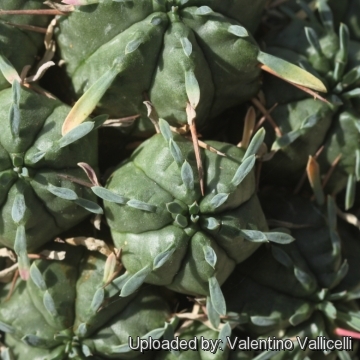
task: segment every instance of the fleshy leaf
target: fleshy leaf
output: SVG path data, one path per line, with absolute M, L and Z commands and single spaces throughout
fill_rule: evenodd
M 116 194 L 113 192 L 103 187 L 99 186 L 94 186 L 90 188 L 97 196 L 106 201 L 112 202 L 120 204 L 126 204 L 129 200 L 129 199 L 120 195 Z
M 210 322 L 214 328 L 218 328 L 220 324 L 220 316 L 214 308 L 211 301 L 210 297 L 207 297 L 206 306 L 207 311 L 207 315 L 210 321 Z
M 54 195 L 60 198 L 67 200 L 76 200 L 78 197 L 76 193 L 73 190 L 61 187 L 57 187 L 49 183 L 47 189 L 50 192 Z
M 104 300 L 105 296 L 105 292 L 103 288 L 101 287 L 97 289 L 93 297 L 91 304 L 91 310 L 95 313 L 96 313 L 102 304 Z
M 92 122 L 85 122 L 77 126 L 65 134 L 59 141 L 60 148 L 62 148 L 69 145 L 74 142 L 80 139 L 88 134 L 92 131 L 94 127 L 94 123 Z
M 212 277 L 210 278 L 209 279 L 209 284 L 210 298 L 213 306 L 216 312 L 220 315 L 226 315 L 226 305 L 224 297 L 217 279 L 215 278 L 217 277 Z
M 170 245 L 166 250 L 158 254 L 155 258 L 153 262 L 153 270 L 155 270 L 159 268 L 165 264 L 171 257 L 172 256 L 176 249 L 173 245 Z
M 264 140 L 265 136 L 265 130 L 264 128 L 260 128 L 253 137 L 247 149 L 242 161 L 244 161 L 249 157 L 252 155 L 256 155 L 256 154 L 258 151 Z
M 0 321 L 0 331 L 2 331 L 6 333 L 11 333 L 15 332 L 15 328 L 10 325 L 7 324 Z
M 77 332 L 78 336 L 82 338 L 83 337 L 85 337 L 88 330 L 87 327 L 86 323 L 80 323 L 76 332 Z
M 20 110 L 18 105 L 13 103 L 11 106 L 9 116 L 10 120 L 11 132 L 13 137 L 16 138 L 19 136 L 20 126 L 20 120 L 21 122 L 20 115 Z
M 173 138 L 173 134 L 167 121 L 161 118 L 159 120 L 159 125 L 161 133 L 165 140 L 168 142 Z
M 216 230 L 222 225 L 219 222 L 219 221 L 212 217 L 208 217 L 210 218 L 206 218 L 205 221 L 204 227 L 209 230 Z
M 33 263 L 30 268 L 30 275 L 31 279 L 34 283 L 40 290 L 45 291 L 47 290 L 47 287 L 44 279 L 40 271 L 36 265 L 37 264 Z
M 156 212 L 157 207 L 154 205 L 149 204 L 138 200 L 132 199 L 126 203 L 126 204 L 131 207 L 141 210 L 149 212 Z
M 318 79 L 313 75 L 297 66 L 284 60 L 266 53 L 260 51 L 258 57 L 259 62 L 265 65 L 269 68 L 281 78 L 286 80 L 292 83 L 312 89 L 318 91 L 323 92 L 327 92 L 325 85 Z
M 182 165 L 184 161 L 181 151 L 179 147 L 173 139 L 170 139 L 169 142 L 169 149 L 172 156 L 179 167 L 182 166 Z
M 25 199 L 23 194 L 19 193 L 17 194 L 16 194 L 12 208 L 12 213 L 11 213 L 13 221 L 18 224 L 19 223 L 23 220 L 25 214 L 26 208 Z
M 187 57 L 191 57 L 190 56 L 192 52 L 192 44 L 188 38 L 185 37 L 179 38 L 184 51 L 184 52 Z
M 140 270 L 136 273 L 130 277 L 130 278 L 124 285 L 121 290 L 120 297 L 125 297 L 130 295 L 136 291 L 143 283 L 148 275 L 151 273 L 151 269 L 150 265 L 147 265 L 147 266 Z
M 213 268 L 215 269 L 215 267 L 217 260 L 217 256 L 215 252 L 211 246 L 205 245 L 207 246 L 203 246 L 203 249 L 206 262 Z
M 222 350 L 226 350 L 225 349 L 227 342 L 227 337 L 230 337 L 232 332 L 232 330 L 230 324 L 227 322 L 221 329 L 219 333 L 218 339 L 221 340 L 221 344 L 223 344 L 222 349 Z
M 204 15 L 208 15 L 214 12 L 213 11 L 209 6 L 201 6 L 195 11 L 195 15 L 204 16 Z
M 293 266 L 293 262 L 289 255 L 283 250 L 279 247 L 275 246 L 272 246 L 271 249 L 273 257 L 280 263 L 287 268 L 292 268 Z
M 217 208 L 224 204 L 227 200 L 229 196 L 229 194 L 227 193 L 219 193 L 212 198 L 210 203 L 212 207 L 216 209 Z
M 247 29 L 239 25 L 230 25 L 228 29 L 228 32 L 233 34 L 239 37 L 248 37 L 249 35 Z
M 197 106 L 200 100 L 200 89 L 198 81 L 196 78 L 195 73 L 191 70 L 189 70 L 185 72 L 185 87 L 188 98 L 190 103 L 194 110 Z
M 186 217 L 180 214 L 177 214 L 175 218 L 175 223 L 179 226 L 183 228 L 187 227 L 188 226 L 188 222 Z
M 279 319 L 274 316 L 267 316 L 269 317 L 263 316 L 251 316 L 250 318 L 252 323 L 255 325 L 260 326 L 269 326 L 276 325 L 279 321 L 277 320 Z
M 356 187 L 356 178 L 354 174 L 350 174 L 348 177 L 347 185 L 346 189 L 345 206 L 345 210 L 348 210 L 353 207 L 355 201 Z
M 92 213 L 99 214 L 103 214 L 103 210 L 99 205 L 92 201 L 85 199 L 81 198 L 77 198 L 77 199 L 73 201 L 78 205 L 82 207 L 88 211 Z
M 19 271 L 20 275 L 23 280 L 28 280 L 30 273 L 29 275 L 30 264 L 27 253 L 26 235 L 25 230 L 25 226 L 21 225 L 17 227 L 14 245 L 14 250 L 18 257 L 18 263 Z
M 8 59 L 4 56 L 3 55 L 1 51 L 0 52 L 0 70 L 3 75 L 7 81 L 12 85 L 15 79 L 18 83 L 21 83 L 21 79 L 17 72 L 13 66 Z
M 181 177 L 186 189 L 191 190 L 195 189 L 194 188 L 194 176 L 193 171 L 191 167 L 187 161 L 185 161 L 182 166 L 181 169 Z
M 275 232 L 268 232 L 266 233 L 265 233 L 268 240 L 268 241 L 280 244 L 288 244 L 296 240 L 295 239 L 290 235 L 285 233 Z
M 48 312 L 48 313 L 54 317 L 58 316 L 58 315 L 54 301 L 51 295 L 48 290 L 46 290 L 43 297 L 43 302 L 44 306 Z
M 128 54 L 137 50 L 141 44 L 142 44 L 143 40 L 139 38 L 140 39 L 135 39 L 129 42 L 126 46 L 125 50 L 125 54 Z
M 244 160 L 238 168 L 231 182 L 236 187 L 240 185 L 244 179 L 252 170 L 255 164 L 256 159 L 255 155 L 251 155 Z
M 266 242 L 268 241 L 267 237 L 263 232 L 255 230 L 241 230 L 241 233 L 245 239 L 251 242 L 257 242 L 261 243 Z
M 166 204 L 166 207 L 169 213 L 170 212 L 172 214 L 181 214 L 183 212 L 183 208 L 176 202 L 171 202 Z
M 314 29 L 309 27 L 305 27 L 305 32 L 307 39 L 310 44 L 318 54 L 322 54 L 322 51 L 318 36 L 317 35 Z

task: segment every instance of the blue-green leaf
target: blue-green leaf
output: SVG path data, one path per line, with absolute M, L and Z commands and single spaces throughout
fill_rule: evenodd
M 191 105 L 195 110 L 200 100 L 200 89 L 198 81 L 196 78 L 195 73 L 191 70 L 189 70 L 185 72 L 185 87 L 188 98 Z
M 170 139 L 171 139 L 173 138 L 173 134 L 167 121 L 161 118 L 160 117 L 159 122 L 160 131 L 165 140 L 169 143 Z
M 181 177 L 184 184 L 187 190 L 193 190 L 194 188 L 194 176 L 193 171 L 191 167 L 187 161 L 185 161 L 182 166 L 181 169 Z
M 239 37 L 248 37 L 249 35 L 248 31 L 243 27 L 239 25 L 230 25 L 228 29 L 228 32 L 233 34 Z
M 156 212 L 157 207 L 154 205 L 149 204 L 138 200 L 132 199 L 126 203 L 127 205 L 136 209 L 154 213 L 155 212 Z
M 212 207 L 216 209 L 217 208 L 224 204 L 227 200 L 229 196 L 229 194 L 227 193 L 219 193 L 212 198 L 210 203 Z
M 31 266 L 30 269 L 30 276 L 35 285 L 41 290 L 44 291 L 48 290 L 44 279 L 40 271 L 34 262 Z
M 99 186 L 95 186 L 91 187 L 91 189 L 94 193 L 96 195 L 102 199 L 106 201 L 107 201 L 120 204 L 126 204 L 129 200 L 129 199 L 123 196 L 117 194 L 103 187 Z
M 264 140 L 265 136 L 265 130 L 266 129 L 262 128 L 258 130 L 251 140 L 251 141 L 242 160 L 243 161 L 244 161 L 249 157 L 252 155 L 256 155 L 256 154 L 258 151 Z
M 217 256 L 214 250 L 211 246 L 205 245 L 204 247 L 203 245 L 203 250 L 206 262 L 213 268 L 215 269 L 215 266 L 217 262 Z
M 252 170 L 255 164 L 256 159 L 255 155 L 251 155 L 246 158 L 245 159 L 238 168 L 231 182 L 236 187 L 241 184 L 244 179 Z
M 80 139 L 88 134 L 93 130 L 94 126 L 94 122 L 83 122 L 68 132 L 59 140 L 59 144 L 60 148 L 66 147 L 67 146 L 71 144 Z
M 220 316 L 214 308 L 211 301 L 210 297 L 208 295 L 207 299 L 206 304 L 207 315 L 213 327 L 216 329 L 219 327 L 220 323 Z
M 155 270 L 159 268 L 165 264 L 171 257 L 175 251 L 176 249 L 176 248 L 172 243 L 166 250 L 158 254 L 155 258 L 153 262 L 153 270 Z
M 17 193 L 15 197 L 14 202 L 12 207 L 12 211 L 11 216 L 12 214 L 12 220 L 16 223 L 20 223 L 23 219 L 25 214 L 26 208 L 25 199 L 23 194 L 19 193 Z
M 103 214 L 103 210 L 99 205 L 92 201 L 86 199 L 80 198 L 77 199 L 73 201 L 78 205 L 82 207 L 88 211 L 92 213 L 99 214 Z
M 226 315 L 226 305 L 224 297 L 217 279 L 215 278 L 217 277 L 213 277 L 209 278 L 209 287 L 210 297 L 212 304 L 212 305 L 217 313 L 224 316 Z
M 192 44 L 188 38 L 185 37 L 179 38 L 184 51 L 184 52 L 187 57 L 191 57 L 190 56 L 192 52 Z
M 143 283 L 148 275 L 151 273 L 151 269 L 150 265 L 147 265 L 147 266 L 140 270 L 136 273 L 130 277 L 130 278 L 124 285 L 121 290 L 120 297 L 125 297 L 130 295 L 136 291 Z
M 213 10 L 208 6 L 201 6 L 195 11 L 195 15 L 204 16 L 204 15 L 208 15 L 213 13 Z
M 91 304 L 91 310 L 95 313 L 96 313 L 102 304 L 104 300 L 105 296 L 105 292 L 103 288 L 101 287 L 97 289 L 93 297 Z
M 169 142 L 169 149 L 172 156 L 179 167 L 183 165 L 184 160 L 180 149 L 176 142 L 172 139 L 170 139 Z
M 51 295 L 48 290 L 46 290 L 43 297 L 43 302 L 44 306 L 50 315 L 54 317 L 57 317 L 58 315 L 54 301 Z
M 78 199 L 78 196 L 77 195 L 73 190 L 61 187 L 57 187 L 49 183 L 47 189 L 49 192 L 58 197 L 67 200 L 74 200 Z

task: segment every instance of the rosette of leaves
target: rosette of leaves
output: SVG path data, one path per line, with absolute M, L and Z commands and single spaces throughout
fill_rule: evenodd
M 33 64 L 39 51 L 43 45 L 44 39 L 44 35 L 33 31 L 25 30 L 21 27 L 29 25 L 41 27 L 46 27 L 50 20 L 49 16 L 14 15 L 5 14 L 0 12 L 0 51 L 3 56 L 9 59 L 16 69 L 20 74 L 24 66 Z M 2 0 L 1 5 L 1 10 L 35 10 L 44 8 L 43 1 L 39 0 Z M 0 72 L 0 90 L 9 87 L 9 83 Z M 13 25 L 13 24 L 21 26 L 19 27 Z
M 254 336 L 283 338 L 308 337 L 313 339 L 319 336 L 335 339 L 339 339 L 334 331 L 338 328 L 360 331 L 360 318 L 358 306 L 354 300 L 358 297 L 360 278 L 356 259 L 360 252 L 360 245 L 356 236 L 349 236 L 349 231 L 342 233 L 342 226 L 337 226 L 335 201 L 329 196 L 326 208 L 317 205 L 302 197 L 287 194 L 279 192 L 265 193 L 261 199 L 268 221 L 291 227 L 291 233 L 295 238 L 295 243 L 283 246 L 272 245 L 270 249 L 264 247 L 247 260 L 238 266 L 229 280 L 223 287 L 229 311 L 236 312 L 242 327 L 251 332 Z M 339 351 L 329 354 L 314 353 L 308 348 L 304 353 L 295 341 L 293 351 L 281 352 L 273 359 L 300 359 L 311 358 L 328 359 L 327 354 L 331 358 L 350 359 L 351 354 Z
M 229 144 L 217 142 L 208 143 L 226 156 L 221 156 L 211 151 L 201 150 L 202 163 L 204 164 L 205 191 L 203 197 L 201 192 L 192 141 L 172 132 L 166 120 L 160 120 L 160 127 L 162 134 L 157 134 L 142 144 L 127 161 L 121 164 L 110 177 L 105 188 L 93 185 L 92 190 L 104 200 L 105 213 L 116 247 L 122 249 L 122 262 L 127 270 L 125 274 L 121 297 L 130 294 L 144 282 L 166 286 L 175 291 L 195 295 L 206 295 L 209 316 L 214 324 L 219 314 L 225 314 L 225 305 L 220 286 L 233 270 L 236 264 L 246 259 L 264 242 L 292 242 L 292 238 L 283 233 L 267 232 L 267 226 L 255 192 L 254 166 L 256 153 L 263 140 L 264 131 L 259 129 L 246 151 Z
M 118 280 L 112 272 L 113 268 L 103 255 L 86 251 L 80 248 L 66 248 L 66 258 L 62 261 L 37 260 L 32 263 L 30 270 L 30 278 L 28 282 L 18 281 L 10 299 L 5 302 L 6 288 L 1 289 L 0 327 L 5 333 L 5 342 L 16 359 L 51 360 L 82 359 L 126 359 L 131 358 L 152 359 L 152 354 L 141 354 L 129 348 L 129 337 L 133 338 L 136 344 L 136 337 L 159 339 L 171 324 L 166 322 L 170 316 L 168 303 L 159 295 L 159 291 L 148 287 L 127 298 L 118 298 Z
M 28 267 L 27 250 L 34 250 L 61 232 L 74 226 L 86 217 L 90 212 L 101 213 L 102 209 L 94 202 L 96 198 L 86 186 L 70 181 L 72 177 L 82 179 L 82 171 L 76 166 L 79 161 L 89 161 L 96 169 L 97 163 L 97 133 L 91 132 L 96 126 L 96 120 L 85 122 L 62 138 L 61 133 L 61 123 L 71 109 L 59 101 L 40 94 L 20 84 L 19 75 L 7 60 L 3 58 L 4 67 L 0 67 L 7 79 L 12 83 L 12 87 L 0 92 L 0 122 L 1 126 L 0 141 L 0 244 L 14 249 L 19 258 L 20 275 L 26 279 L 29 274 L 21 271 Z
M 97 1 L 65 0 L 67 4 L 80 5 L 72 14 L 61 18 L 57 37 L 62 56 L 67 64 L 67 70 L 72 79 L 75 92 L 80 96 L 87 88 L 96 87 L 104 95 L 99 104 L 98 111 L 116 118 L 139 114 L 143 115 L 137 130 L 145 130 L 149 124 L 143 104 L 145 91 L 161 117 L 167 119 L 171 125 L 180 126 L 187 124 L 186 106 L 188 101 L 197 112 L 196 122 L 199 127 L 204 125 L 206 120 L 217 115 L 227 108 L 245 101 L 257 93 L 260 86 L 260 74 L 262 65 L 291 82 L 309 87 L 321 91 L 325 91 L 323 84 L 309 73 L 293 65 L 262 52 L 252 36 L 242 22 L 249 11 L 260 8 L 259 1 L 251 3 L 243 1 L 174 1 L 170 0 L 158 1 L 143 0 L 139 1 Z M 88 35 L 80 38 L 76 35 L 84 32 Z M 247 18 L 246 22 L 251 23 L 251 18 Z
M 278 180 L 276 176 L 280 167 L 284 172 L 283 181 L 293 184 L 298 179 L 306 164 L 309 155 L 315 155 L 322 144 L 327 141 L 322 157 L 323 168 L 327 167 L 326 172 L 338 155 L 343 154 L 336 171 L 342 175 L 334 176 L 334 180 L 328 184 L 327 191 L 334 193 L 342 189 L 351 175 L 354 180 L 357 165 L 356 154 L 358 147 L 358 139 L 344 141 L 350 131 L 357 134 L 356 125 L 348 121 L 345 125 L 340 123 L 342 118 L 356 118 L 358 109 L 357 100 L 359 96 L 360 72 L 360 64 L 357 54 L 360 49 L 360 44 L 350 40 L 348 28 L 342 24 L 337 35 L 334 29 L 331 11 L 325 1 L 319 1 L 318 5 L 319 21 L 307 6 L 303 4 L 303 8 L 308 12 L 309 20 L 300 20 L 295 17 L 288 26 L 269 42 L 272 46 L 268 51 L 304 67 L 322 79 L 328 88 L 330 104 L 304 98 L 300 92 L 272 79 L 265 83 L 265 95 L 269 102 L 268 106 L 278 103 L 271 115 L 281 131 L 281 135 L 276 137 L 271 149 L 277 151 L 271 162 L 264 164 L 265 177 Z M 333 140 L 329 140 L 336 132 L 337 144 Z M 274 135 L 268 142 L 269 144 L 274 140 Z

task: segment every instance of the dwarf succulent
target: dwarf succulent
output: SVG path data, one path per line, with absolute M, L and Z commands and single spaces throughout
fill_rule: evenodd
M 160 116 L 177 126 L 187 124 L 186 107 L 187 101 L 196 109 L 197 115 L 196 121 L 199 126 L 203 126 L 207 118 L 213 117 L 229 107 L 247 100 L 258 92 L 260 85 L 260 67 L 263 63 L 267 68 L 294 83 L 325 91 L 321 82 L 310 74 L 301 69 L 262 52 L 250 33 L 242 24 L 242 16 L 247 13 L 247 9 L 259 9 L 259 1 L 244 5 L 244 1 L 229 2 L 225 1 L 152 1 L 148 0 L 136 1 L 74 1 L 70 0 L 66 3 L 83 5 L 70 15 L 61 18 L 58 40 L 62 56 L 67 64 L 67 70 L 72 78 L 75 91 L 79 96 L 91 86 L 97 87 L 102 94 L 106 92 L 99 105 L 99 111 L 107 114 L 111 117 L 121 117 L 139 114 L 143 115 L 144 121 L 139 125 L 141 130 L 147 127 L 146 110 L 142 104 L 146 91 Z M 81 38 L 77 35 L 85 32 L 88 35 Z M 99 83 L 98 78 L 104 79 Z
M 66 258 L 62 261 L 37 260 L 32 263 L 30 270 L 31 277 L 28 282 L 18 281 L 10 300 L 5 301 L 3 296 L 0 311 L 0 329 L 6 333 L 5 338 L 6 344 L 18 360 L 29 359 L 37 360 L 46 359 L 58 360 L 91 358 L 96 359 L 113 358 L 120 359 L 135 358 L 148 359 L 148 357 L 129 349 L 129 336 L 136 342 L 136 336 L 156 339 L 161 337 L 168 326 L 166 322 L 170 316 L 169 308 L 165 300 L 153 289 L 147 288 L 127 298 L 119 298 L 116 277 L 110 284 L 105 276 L 107 269 L 104 255 L 93 253 L 77 248 L 66 248 L 58 246 L 55 250 L 66 250 Z M 7 288 L 3 288 L 1 292 L 5 296 Z
M 238 313 L 241 324 L 256 336 L 266 337 L 273 336 L 284 338 L 299 336 L 303 339 L 307 336 L 312 339 L 319 336 L 336 339 L 335 329 L 343 328 L 359 331 L 360 327 L 357 303 L 352 299 L 357 298 L 360 280 L 357 262 L 352 260 L 360 254 L 360 245 L 358 240 L 346 230 L 346 235 L 340 239 L 343 224 L 337 227 L 335 202 L 329 196 L 326 210 L 301 197 L 285 194 L 267 192 L 261 198 L 267 217 L 270 221 L 289 225 L 296 242 L 282 246 L 271 245 L 271 249 L 263 248 L 237 267 L 228 282 L 224 287 L 225 296 L 228 301 L 228 309 Z M 283 354 L 283 352 L 273 359 L 303 359 L 306 354 L 312 358 L 312 351 L 308 347 L 305 354 L 295 343 L 294 351 Z M 330 358 L 350 359 L 348 355 L 335 351 Z M 317 358 L 328 358 L 318 352 Z

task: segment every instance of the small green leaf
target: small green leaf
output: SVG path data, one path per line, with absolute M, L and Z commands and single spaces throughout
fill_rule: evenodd
M 341 87 L 344 88 L 348 87 L 348 86 L 352 85 L 360 80 L 360 66 L 359 66 L 352 68 L 349 72 L 345 74 L 341 80 Z
M 180 149 L 179 147 L 173 139 L 170 139 L 169 142 L 169 149 L 172 156 L 179 167 L 183 164 L 184 160 Z
M 311 305 L 310 307 L 308 303 L 306 303 L 296 310 L 295 314 L 292 315 L 289 319 L 289 321 L 292 326 L 296 326 L 307 320 L 311 315 L 313 312 L 313 308 Z
M 272 316 L 252 316 L 250 317 L 251 321 L 254 325 L 261 326 L 271 326 L 275 325 L 279 323 L 279 319 L 274 315 Z
M 181 226 L 179 227 L 184 228 L 188 226 L 188 222 L 186 217 L 180 214 L 177 214 L 174 221 L 176 225 Z
M 125 284 L 131 277 L 132 276 L 129 272 L 125 272 L 125 273 L 118 277 L 112 281 L 111 285 L 113 285 L 117 290 L 116 292 L 120 291 Z M 115 295 L 116 294 L 112 292 L 108 294 L 110 297 Z M 106 288 L 108 292 L 109 290 L 109 286 L 107 286 Z
M 175 202 L 171 202 L 166 204 L 167 211 L 172 214 L 182 214 L 184 210 L 180 205 L 179 203 Z
M 19 107 L 21 96 L 21 86 L 19 81 L 15 79 L 13 83 L 12 82 L 12 87 L 13 103 Z
M 156 16 L 155 16 L 151 19 L 150 23 L 155 26 L 157 26 L 161 24 L 162 23 L 162 19 L 160 17 Z
M 84 122 L 74 128 L 68 132 L 59 140 L 59 144 L 60 148 L 66 147 L 67 146 L 71 144 L 80 139 L 88 134 L 93 130 L 94 126 L 94 122 Z
M 157 207 L 154 205 L 149 204 L 138 200 L 132 199 L 126 203 L 126 204 L 131 207 L 136 209 L 154 213 L 155 212 L 156 212 Z
M 290 132 L 276 139 L 276 140 L 272 146 L 271 150 L 275 150 L 274 151 L 285 148 L 291 144 L 301 136 L 304 132 L 305 131 L 301 129 L 297 129 L 297 130 L 290 131 Z
M 191 70 L 189 70 L 185 72 L 185 87 L 188 98 L 191 105 L 195 110 L 200 100 L 200 89 L 198 81 L 196 78 L 195 73 Z
M 84 344 L 82 344 L 81 347 L 82 353 L 83 353 L 85 357 L 92 357 L 93 355 L 93 354 L 88 346 Z
M 204 219 L 204 223 L 203 226 L 207 229 L 213 231 L 219 229 L 221 225 L 219 222 L 219 221 L 212 217 L 209 217 Z
M 19 223 L 23 220 L 25 214 L 26 208 L 25 199 L 23 194 L 19 193 L 17 193 L 15 197 L 14 202 L 12 208 L 12 213 L 11 213 L 13 221 L 18 224 Z
M 184 52 L 187 57 L 191 57 L 190 56 L 192 52 L 192 44 L 188 38 L 185 37 L 179 38 L 184 51 Z
M 18 105 L 14 104 L 12 104 L 10 108 L 10 111 L 9 116 L 10 120 L 11 132 L 13 137 L 16 138 L 19 136 L 20 126 L 20 120 L 21 122 L 20 115 L 20 110 Z
M 342 95 L 343 98 L 347 99 L 358 98 L 360 95 L 360 88 L 356 88 L 347 92 L 343 92 Z
M 143 283 L 148 275 L 151 273 L 151 269 L 150 265 L 147 265 L 147 266 L 140 270 L 136 273 L 130 277 L 130 278 L 124 285 L 121 290 L 120 297 L 125 297 L 130 295 L 136 291 Z
M 226 315 L 226 305 L 224 297 L 217 279 L 215 278 L 217 277 L 213 277 L 209 278 L 209 285 L 210 297 L 212 304 L 212 305 L 217 313 L 224 316 Z
M 295 266 L 294 269 L 294 274 L 297 279 L 302 285 L 305 289 L 309 290 L 313 288 L 315 284 L 313 278 L 308 274 L 302 270 Z
M 239 37 L 248 37 L 249 35 L 248 31 L 243 27 L 239 25 L 230 25 L 228 29 L 228 32 L 233 34 Z
M 251 172 L 254 167 L 256 160 L 256 159 L 255 155 L 251 155 L 244 160 L 238 168 L 231 182 L 235 187 L 239 186 L 247 175 Z
M 87 328 L 87 324 L 85 323 L 80 323 L 78 327 L 76 332 L 77 334 L 80 338 L 84 338 L 86 335 L 88 330 Z
M 92 201 L 82 198 L 77 198 L 77 199 L 73 201 L 78 205 L 82 207 L 88 211 L 92 213 L 99 214 L 103 214 L 103 209 L 96 203 Z
M 7 58 L 3 55 L 1 51 L 0 52 L 0 70 L 3 75 L 7 81 L 11 84 L 16 80 L 19 84 L 21 81 L 21 79 L 16 70 Z
M 217 256 L 214 250 L 211 246 L 205 245 L 207 246 L 203 246 L 203 250 L 206 262 L 207 262 L 214 270 L 217 262 Z
M 196 201 L 191 205 L 189 207 L 189 213 L 192 215 L 196 215 L 198 214 L 200 209 L 199 206 Z
M 275 232 L 266 232 L 265 234 L 268 240 L 268 241 L 280 244 L 288 244 L 296 240 L 295 239 L 290 235 L 285 233 Z
M 218 339 L 221 340 L 221 344 L 224 344 L 222 348 L 224 350 L 225 350 L 227 342 L 227 337 L 230 337 L 232 332 L 232 330 L 230 324 L 227 322 L 221 329 L 219 333 Z
M 143 41 L 143 39 L 142 39 L 138 38 L 140 39 L 135 39 L 129 42 L 126 46 L 125 50 L 125 54 L 128 54 L 137 50 L 142 43 Z
M 13 333 L 15 332 L 15 328 L 5 323 L 0 321 L 0 331 L 2 331 L 6 333 Z
M 262 128 L 258 130 L 251 140 L 251 141 L 242 160 L 243 161 L 247 160 L 246 159 L 252 155 L 256 155 L 258 151 L 264 140 L 265 136 L 265 130 L 266 129 Z
M 19 255 L 21 253 L 27 253 L 26 237 L 25 232 L 25 227 L 22 225 L 21 225 L 17 227 L 16 235 L 14 245 L 14 249 L 17 255 L 18 254 Z
M 172 243 L 166 250 L 158 254 L 155 258 L 153 262 L 153 270 L 155 270 L 159 268 L 165 264 L 171 257 L 175 251 L 176 249 L 176 248 Z
M 102 304 L 104 300 L 105 296 L 105 292 L 103 288 L 101 287 L 97 289 L 93 297 L 91 304 L 91 310 L 95 313 L 96 313 Z
M 320 55 L 322 55 L 322 51 L 318 36 L 317 35 L 314 29 L 309 27 L 305 27 L 305 33 L 308 41 L 315 51 Z
M 161 133 L 165 140 L 169 143 L 169 141 L 173 138 L 173 134 L 167 121 L 161 118 L 159 120 L 159 125 Z
M 46 152 L 45 151 L 42 151 L 38 152 L 34 154 L 29 158 L 30 162 L 34 164 L 40 161 L 46 154 Z
M 210 203 L 213 208 L 215 209 L 219 207 L 224 204 L 227 200 L 229 196 L 229 194 L 227 193 L 219 193 L 212 198 Z
M 216 329 L 219 327 L 220 323 L 220 316 L 214 308 L 211 301 L 210 297 L 207 297 L 206 306 L 207 311 L 207 315 L 213 327 Z
M 46 290 L 43 297 L 43 302 L 44 306 L 50 315 L 54 317 L 57 317 L 58 315 L 54 301 L 51 295 L 48 290 Z
M 78 196 L 77 195 L 73 190 L 61 187 L 57 187 L 49 183 L 47 189 L 49 192 L 58 197 L 67 200 L 74 200 L 78 199 Z
M 299 85 L 318 91 L 326 93 L 327 90 L 324 84 L 312 74 L 302 69 L 295 65 L 277 57 L 264 53 L 260 51 L 258 57 L 258 61 L 263 64 L 269 68 L 281 78 L 286 80 L 292 83 Z
M 187 161 L 184 161 L 184 162 L 181 168 L 181 177 L 186 189 L 189 190 L 193 190 L 194 188 L 194 176 L 193 171 L 190 165 Z
M 261 231 L 251 230 L 241 230 L 241 235 L 247 240 L 251 242 L 260 243 L 268 242 L 267 236 L 262 232 Z
M 195 15 L 201 16 L 208 15 L 213 13 L 213 10 L 208 6 L 201 6 L 195 11 Z
M 34 283 L 40 290 L 45 291 L 47 290 L 47 287 L 44 279 L 40 271 L 34 262 L 31 266 L 30 269 L 30 275 L 31 279 Z
M 281 264 L 287 268 L 292 268 L 293 266 L 294 265 L 292 260 L 288 254 L 283 250 L 279 247 L 275 246 L 272 246 L 271 249 L 273 257 Z
M 331 302 L 325 301 L 318 304 L 317 305 L 317 309 L 325 313 L 327 317 L 332 319 L 336 319 L 337 311 L 333 304 Z
M 348 210 L 353 207 L 355 201 L 356 187 L 356 178 L 354 174 L 350 174 L 348 177 L 347 185 L 346 189 L 345 206 L 345 210 Z
M 123 196 L 117 194 L 103 187 L 99 186 L 95 186 L 91 187 L 91 189 L 98 197 L 106 201 L 125 205 L 129 200 L 129 199 Z

